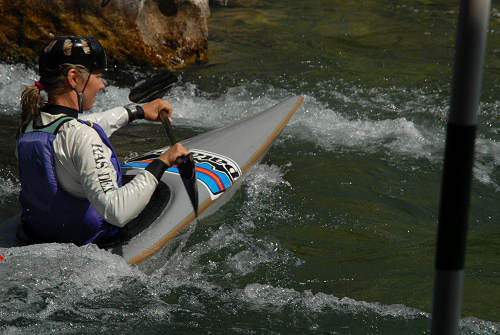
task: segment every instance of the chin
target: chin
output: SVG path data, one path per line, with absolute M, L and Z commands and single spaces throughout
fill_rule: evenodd
M 83 107 L 83 111 L 88 111 L 92 109 L 94 105 L 94 103 L 91 104 L 87 106 L 88 105 L 84 105 Z

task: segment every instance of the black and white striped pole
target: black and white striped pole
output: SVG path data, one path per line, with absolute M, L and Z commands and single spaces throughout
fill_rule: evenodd
M 457 334 L 461 311 L 465 253 L 472 173 L 475 137 L 481 88 L 484 53 L 486 41 L 491 0 L 461 0 L 455 51 L 455 59 L 447 134 L 442 182 L 435 270 L 432 316 L 432 334 L 436 335 Z

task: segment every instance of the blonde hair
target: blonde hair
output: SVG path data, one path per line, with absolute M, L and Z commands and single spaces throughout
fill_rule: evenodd
M 17 135 L 17 137 L 20 137 L 29 123 L 40 115 L 40 110 L 47 102 L 41 96 L 39 87 L 33 85 L 26 88 L 21 95 L 21 120 Z M 59 95 L 65 92 L 70 88 L 66 80 L 66 75 L 70 69 L 75 69 L 80 77 L 84 78 L 90 74 L 87 68 L 81 65 L 67 64 L 62 64 L 60 74 L 53 76 L 39 79 L 39 81 L 43 86 L 47 92 L 48 96 L 51 97 Z

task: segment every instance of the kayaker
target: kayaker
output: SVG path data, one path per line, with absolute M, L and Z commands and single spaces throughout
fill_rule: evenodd
M 20 200 L 22 208 L 21 235 L 37 242 L 70 242 L 80 245 L 108 240 L 143 210 L 149 201 L 163 172 L 179 158 L 189 153 L 180 143 L 171 147 L 125 185 L 122 185 L 119 162 L 108 138 L 116 130 L 137 119 L 160 121 L 160 112 L 165 109 L 171 116 L 173 108 L 168 101 L 159 99 L 143 105 L 118 107 L 102 113 L 80 114 L 93 108 L 97 93 L 105 87 L 101 77 L 105 70 L 107 63 L 104 49 L 96 39 L 83 36 L 65 36 L 52 39 L 41 51 L 39 59 L 39 80 L 23 91 L 21 99 L 21 122 L 17 148 L 21 186 Z M 41 97 L 47 93 L 47 102 Z

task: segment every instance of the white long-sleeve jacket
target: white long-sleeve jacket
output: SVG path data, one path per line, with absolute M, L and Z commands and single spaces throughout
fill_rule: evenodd
M 92 128 L 75 120 L 64 123 L 59 130 L 53 142 L 56 176 L 61 187 L 70 194 L 78 198 L 87 198 L 98 212 L 108 223 L 121 227 L 136 217 L 144 208 L 149 201 L 158 183 L 158 177 L 147 170 L 143 170 L 128 183 L 119 188 L 116 181 L 116 172 L 110 160 L 112 152 L 102 141 L 97 132 Z M 129 123 L 129 117 L 125 108 L 119 107 L 101 113 L 87 114 L 80 114 L 79 119 L 88 120 L 100 125 L 108 137 L 118 129 Z M 42 112 L 40 120 L 45 125 L 65 115 L 63 114 L 54 115 Z

